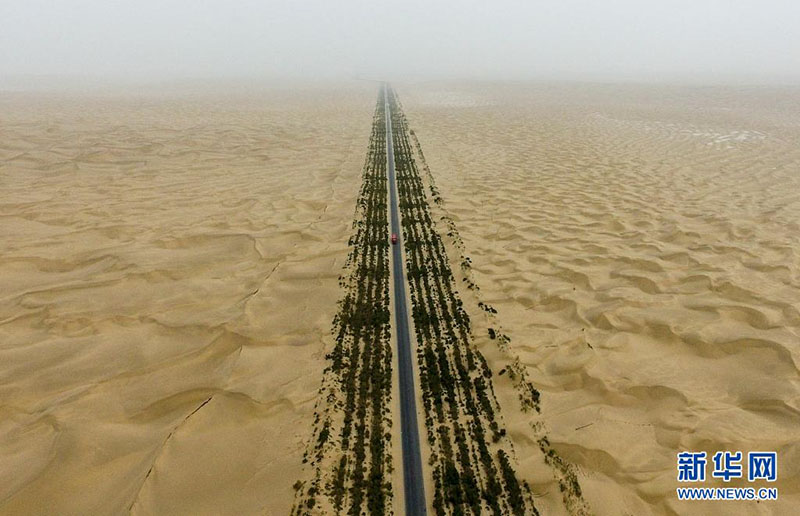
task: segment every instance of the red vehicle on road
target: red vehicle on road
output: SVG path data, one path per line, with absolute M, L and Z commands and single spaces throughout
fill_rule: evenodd
M 391 238 L 391 242 L 392 244 L 396 244 L 397 242 L 397 235 L 396 233 L 392 233 Z

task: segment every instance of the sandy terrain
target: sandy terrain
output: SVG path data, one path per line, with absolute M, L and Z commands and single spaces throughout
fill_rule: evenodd
M 341 292 L 337 280 L 344 262 L 375 100 L 375 84 L 241 90 L 75 94 L 0 94 L 0 409 L 0 514 L 23 514 L 140 514 L 288 514 L 293 500 L 292 484 L 300 475 L 301 459 L 330 338 L 331 321 Z
M 800 373 L 800 128 L 800 90 L 774 88 L 700 88 L 590 85 L 398 84 L 397 89 L 449 211 L 459 229 L 482 298 L 497 310 L 496 320 L 542 395 L 542 420 L 555 450 L 577 467 L 586 502 L 598 514 L 730 513 L 789 514 L 800 502 Z M 779 502 L 725 503 L 678 502 L 675 495 L 677 451 L 777 450 Z M 555 485 L 541 477 L 539 450 L 531 437 L 530 416 L 515 411 L 510 383 L 494 380 L 519 460 L 541 496 L 540 510 L 551 506 Z M 495 344 L 485 336 L 478 339 L 484 350 Z
M 347 247 L 375 101 L 375 84 L 243 89 L 239 87 L 92 94 L 0 93 L 0 395 L 0 514 L 192 514 L 289 513 L 322 375 Z M 484 320 L 471 293 L 463 289 L 480 347 L 496 373 L 509 365 L 485 332 L 489 326 L 511 338 L 510 346 L 541 393 L 541 417 L 521 412 L 509 376 L 495 375 L 494 383 L 520 468 L 537 493 L 537 506 L 546 515 L 566 509 L 536 440 L 546 434 L 558 454 L 576 466 L 587 505 L 598 514 L 720 513 L 787 514 L 800 502 L 800 373 L 800 94 L 797 90 L 617 86 L 400 84 L 398 92 L 471 261 L 479 297 L 499 312 Z M 779 502 L 702 504 L 676 501 L 676 451 L 778 450 Z M 457 274 L 458 250 L 449 250 Z

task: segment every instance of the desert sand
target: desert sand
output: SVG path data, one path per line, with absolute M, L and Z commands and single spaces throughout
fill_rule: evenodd
M 375 84 L 195 88 L 186 86 L 86 93 L 0 93 L 0 432 L 0 514 L 213 514 L 287 514 L 290 510 L 325 359 L 354 210 L 375 102 Z
M 377 87 L 368 83 L 198 87 L 194 85 L 85 93 L 0 93 L 0 491 L 0 514 L 287 514 L 291 508 L 326 361 L 362 171 Z M 789 514 L 800 502 L 800 373 L 800 91 L 787 88 L 716 88 L 552 84 L 426 83 L 395 85 L 445 204 L 431 213 L 451 217 L 464 244 L 447 250 L 459 280 L 459 252 L 468 255 L 477 290 L 461 289 L 479 347 L 495 373 L 494 385 L 521 475 L 532 485 L 541 514 L 559 514 L 585 507 L 597 514 L 751 514 Z M 777 450 L 780 500 L 758 504 L 679 502 L 675 497 L 677 451 Z M 544 436 L 577 473 L 584 499 L 566 505 L 538 442 Z M 517 391 L 505 370 L 516 357 L 541 395 L 541 414 L 520 411 Z M 488 328 L 511 339 L 506 353 L 487 334 Z M 480 311 L 477 302 L 489 303 L 498 313 Z
M 576 468 L 586 504 L 596 514 L 791 514 L 800 503 L 800 373 L 800 128 L 800 90 L 790 88 L 682 87 L 637 85 L 567 84 L 418 83 L 395 85 L 448 210 L 458 229 L 482 300 L 498 310 L 488 323 L 510 337 L 510 352 L 518 357 L 541 394 L 541 416 L 516 411 L 515 393 L 509 381 L 495 377 L 495 387 L 519 460 L 537 494 L 539 510 L 563 512 L 553 491 L 559 487 L 542 475 L 541 454 L 531 430 L 545 431 L 555 450 Z M 676 495 L 676 452 L 777 450 L 779 500 L 775 502 L 678 502 Z M 497 344 L 484 334 L 476 340 L 497 373 L 500 358 L 489 350 Z

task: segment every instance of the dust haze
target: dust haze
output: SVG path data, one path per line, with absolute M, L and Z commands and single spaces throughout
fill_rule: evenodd
M 138 79 L 276 77 L 307 78 L 362 78 L 574 79 L 581 80 L 797 82 L 800 77 L 800 46 L 796 29 L 800 24 L 800 3 L 789 1 L 728 1 L 722 0 L 647 2 L 630 0 L 605 2 L 572 1 L 424 2 L 329 1 L 315 0 L 302 2 L 150 0 L 136 2 L 84 0 L 23 2 L 4 0 L 0 3 L 0 78 L 27 77 L 128 78 Z

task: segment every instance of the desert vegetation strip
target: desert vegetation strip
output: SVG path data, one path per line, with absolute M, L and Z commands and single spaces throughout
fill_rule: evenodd
M 485 319 L 488 336 L 495 343 L 506 359 L 507 363 L 497 374 L 509 376 L 516 392 L 521 412 L 530 415 L 528 422 L 531 429 L 531 436 L 535 441 L 542 455 L 543 461 L 550 468 L 559 488 L 567 512 L 577 516 L 592 514 L 589 507 L 583 496 L 576 468 L 560 456 L 550 443 L 546 424 L 541 414 L 540 401 L 540 393 L 529 379 L 527 370 L 510 348 L 511 339 L 503 330 L 498 318 L 498 312 L 491 304 L 484 302 L 472 271 L 472 261 L 466 252 L 465 246 L 455 222 L 447 209 L 425 156 L 418 138 L 413 129 L 409 129 L 409 134 L 414 146 L 415 154 L 421 168 L 433 204 L 430 208 L 438 215 L 434 218 L 445 226 L 447 238 L 451 246 L 451 250 L 456 254 L 454 261 L 460 270 L 459 276 Z
M 514 468 L 513 448 L 503 426 L 492 384 L 492 371 L 472 341 L 470 321 L 457 291 L 443 242 L 431 217 L 427 197 L 411 146 L 407 121 L 392 90 L 387 90 L 392 116 L 393 144 L 406 259 L 406 268 L 411 298 L 427 436 L 431 448 L 430 465 L 434 488 L 432 504 L 436 514 L 537 514 L 530 489 L 526 483 L 520 482 Z
M 388 245 L 386 143 L 384 92 L 381 88 L 373 120 L 373 124 L 350 241 L 351 250 L 340 283 L 344 293 L 333 323 L 334 346 L 327 356 L 329 364 L 325 371 L 314 415 L 313 430 L 303 460 L 308 466 L 308 477 L 295 483 L 296 496 L 292 514 L 392 514 L 392 471 L 390 398 L 392 385 L 392 353 L 390 339 L 389 279 L 390 275 Z

